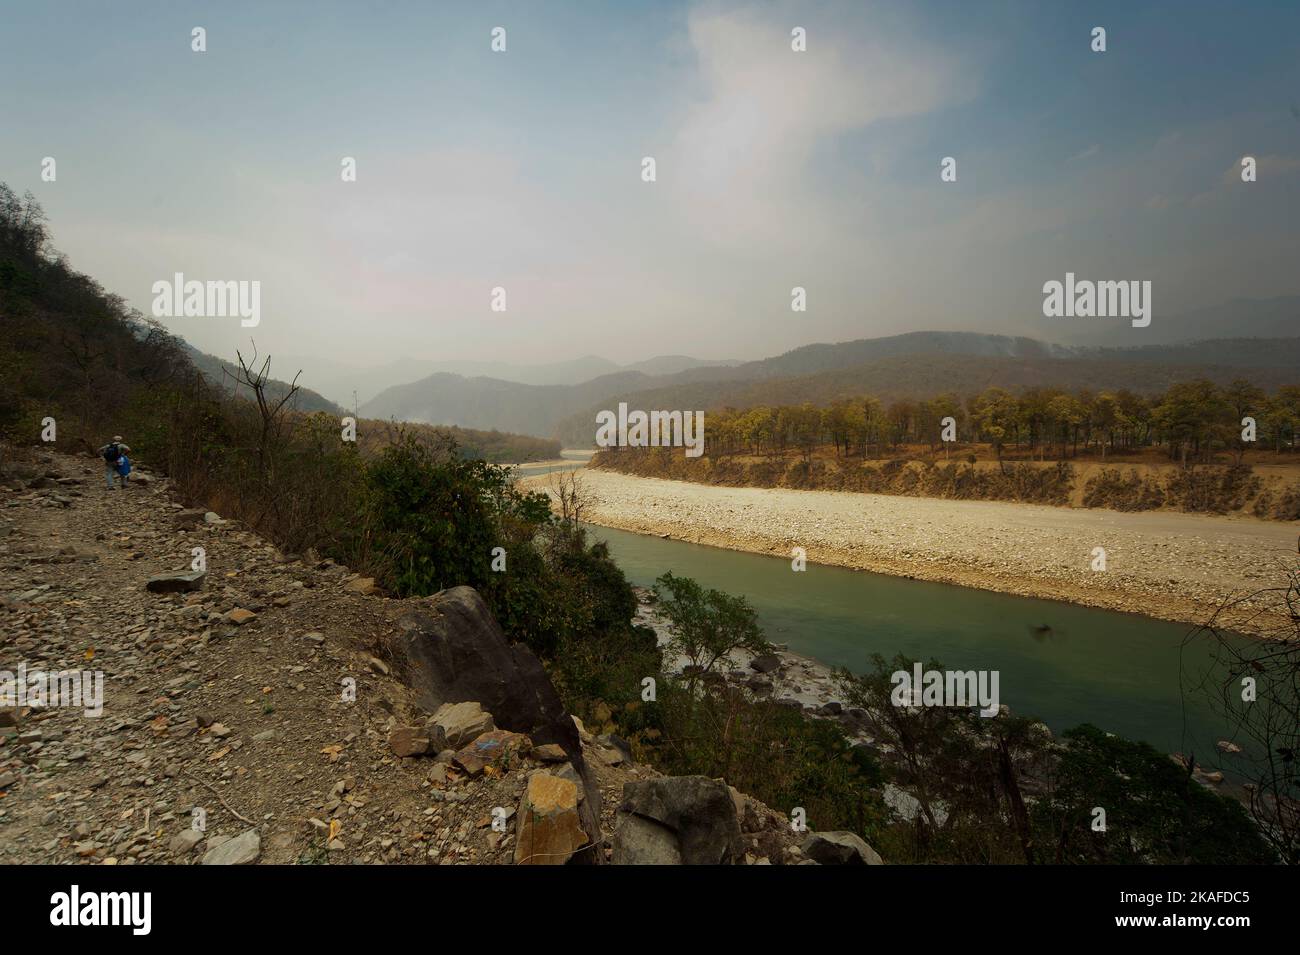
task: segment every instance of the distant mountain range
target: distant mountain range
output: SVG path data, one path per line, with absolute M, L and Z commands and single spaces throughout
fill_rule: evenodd
M 1271 299 L 1239 299 L 1167 317 L 1157 312 L 1148 327 L 1134 330 L 1127 319 L 1041 319 L 1048 337 L 1076 344 L 1112 346 L 1130 343 L 1165 344 L 1227 338 L 1287 338 L 1300 335 L 1300 296 L 1284 296 Z
M 568 361 L 523 365 L 503 362 L 401 360 L 376 368 L 359 368 L 325 359 L 295 359 L 300 367 L 309 369 L 313 386 L 347 408 L 352 408 L 354 400 L 363 405 L 395 383 L 409 383 L 440 374 L 451 374 L 466 378 L 488 378 L 519 384 L 542 386 L 557 385 L 578 385 L 596 378 L 621 372 L 639 372 L 649 375 L 668 375 L 694 368 L 728 366 L 740 363 L 733 360 L 704 360 L 682 355 L 667 355 L 625 365 L 593 354 Z
M 1223 384 L 1242 376 L 1265 388 L 1300 383 L 1300 296 L 1279 299 L 1234 302 L 1168 318 L 1140 331 L 1091 319 L 1047 326 L 1071 342 L 1063 345 L 1030 337 L 932 330 L 836 343 L 815 343 L 758 361 L 705 360 L 673 354 L 623 366 L 595 355 L 550 364 L 522 365 L 494 362 L 400 360 L 380 369 L 362 370 L 328 362 L 282 365 L 285 374 L 302 366 L 316 391 L 302 390 L 299 408 L 344 413 L 323 391 L 351 409 L 355 389 L 361 416 L 557 438 L 572 448 L 591 445 L 595 413 L 626 400 L 632 408 L 696 410 L 809 401 L 820 404 L 844 397 L 871 393 L 885 400 L 929 397 L 946 390 L 963 396 L 995 385 L 1015 390 L 1036 386 L 1157 391 L 1175 382 L 1202 376 Z M 215 379 L 234 366 L 196 351 L 196 363 Z M 1103 344 L 1140 341 L 1140 345 Z
M 465 378 L 445 372 L 386 390 L 360 409 L 364 417 L 404 419 L 482 429 L 498 429 L 558 439 L 570 447 L 590 446 L 596 412 L 626 400 L 631 408 L 695 410 L 810 401 L 820 404 L 844 397 L 871 393 L 885 400 L 928 397 L 947 390 L 963 396 L 994 385 L 1016 390 L 1034 386 L 1070 388 L 1127 388 L 1140 392 L 1158 391 L 1175 382 L 1202 376 L 1223 384 L 1242 376 L 1265 388 L 1300 382 L 1300 339 L 1224 339 L 1193 343 L 1117 348 L 1057 345 L 1026 338 L 951 332 L 920 332 L 844 343 L 809 345 L 772 358 L 731 366 L 697 367 L 664 376 L 622 371 L 576 385 L 534 386 L 488 378 Z

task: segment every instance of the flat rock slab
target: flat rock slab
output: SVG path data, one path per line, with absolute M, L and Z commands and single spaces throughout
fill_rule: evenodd
M 207 511 L 198 509 L 186 509 L 173 514 L 171 519 L 173 528 L 193 528 L 205 523 Z
M 201 590 L 207 573 L 201 571 L 160 575 L 152 577 L 146 582 L 146 590 L 153 593 L 165 594 L 191 592 Z
M 476 700 L 456 703 L 447 703 L 438 708 L 428 722 L 426 730 L 434 750 L 458 749 L 496 728 L 491 714 L 483 709 Z
M 471 743 L 455 754 L 454 761 L 470 775 L 476 775 L 482 771 L 485 765 L 506 761 L 511 755 L 531 748 L 531 742 L 527 736 L 503 730 L 493 730 L 482 734 Z
M 257 829 L 247 831 L 208 850 L 203 857 L 202 865 L 238 865 L 251 864 L 257 860 L 260 855 L 260 836 Z

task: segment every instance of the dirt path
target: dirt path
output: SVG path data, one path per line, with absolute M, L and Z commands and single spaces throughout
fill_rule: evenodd
M 487 821 L 493 806 L 516 806 L 526 781 L 526 766 L 498 778 L 448 780 L 430 771 L 432 759 L 396 759 L 388 744 L 388 731 L 397 720 L 415 719 L 405 687 L 385 674 L 386 664 L 370 656 L 403 604 L 345 589 L 354 576 L 329 562 L 303 563 L 230 522 L 174 527 L 177 511 L 161 481 L 110 493 L 95 462 L 56 454 L 45 458 L 36 477 L 0 484 L 0 669 L 102 671 L 104 682 L 102 716 L 87 716 L 82 706 L 0 710 L 0 863 L 193 863 L 227 838 L 243 836 L 261 862 L 510 862 L 513 835 L 492 833 Z M 158 596 L 143 588 L 150 575 L 188 569 L 195 546 L 205 548 L 209 570 L 201 592 Z M 356 679 L 356 702 L 344 702 L 341 680 Z M 239 626 L 225 615 L 238 607 L 257 615 Z M 206 832 L 192 832 L 195 809 L 206 812 Z M 609 779 L 611 808 L 619 800 L 621 777 Z M 327 837 L 331 820 L 339 826 L 332 843 Z
M 794 547 L 804 548 L 810 561 L 1028 596 L 1048 598 L 1190 623 L 1204 622 L 1224 597 L 1278 585 L 1297 560 L 1298 524 L 1174 513 L 1127 513 L 996 502 L 961 501 L 838 492 L 718 487 L 586 469 L 580 472 L 588 503 L 584 518 L 604 526 L 744 551 L 789 557 Z M 1093 571 L 1094 547 L 1105 550 L 1105 571 Z M 523 485 L 545 490 L 547 477 L 522 479 Z

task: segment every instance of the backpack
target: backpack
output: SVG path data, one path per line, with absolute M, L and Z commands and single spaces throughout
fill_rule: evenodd
M 131 463 L 129 459 L 126 455 L 122 455 L 120 459 L 118 460 L 116 469 L 118 473 L 124 477 L 130 474 L 131 470 Z
M 103 450 L 103 456 L 106 462 L 110 464 L 115 464 L 121 455 L 119 447 L 116 443 L 111 443 Z

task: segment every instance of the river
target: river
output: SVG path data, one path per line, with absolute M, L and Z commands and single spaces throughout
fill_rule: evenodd
M 796 573 L 786 559 L 738 552 L 593 526 L 589 533 L 608 543 L 614 558 L 631 583 L 649 587 L 665 571 L 694 578 L 705 586 L 747 597 L 770 639 L 823 662 L 859 671 L 868 669 L 873 652 L 891 658 L 897 651 L 924 661 L 934 658 L 949 669 L 999 670 L 1001 700 L 1017 714 L 1040 717 L 1055 732 L 1086 722 L 1131 739 L 1145 740 L 1162 752 L 1195 752 L 1199 763 L 1233 768 L 1213 747 L 1229 730 L 1201 698 L 1181 690 L 1180 679 L 1194 677 L 1210 660 L 1204 641 L 1182 647 L 1189 626 L 1105 610 L 813 564 Z M 1043 624 L 1051 628 L 1050 635 L 1036 632 Z

